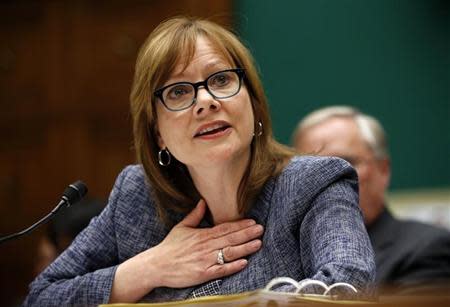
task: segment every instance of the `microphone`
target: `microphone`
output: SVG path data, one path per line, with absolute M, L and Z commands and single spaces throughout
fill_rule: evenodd
M 2 237 L 0 239 L 0 244 L 10 240 L 21 236 L 26 234 L 30 232 L 40 225 L 46 222 L 51 218 L 63 207 L 68 207 L 74 204 L 83 198 L 86 194 L 88 190 L 86 185 L 82 181 L 78 180 L 67 187 L 63 193 L 60 201 L 54 209 L 48 214 L 37 222 L 32 225 L 26 229 L 16 233 Z

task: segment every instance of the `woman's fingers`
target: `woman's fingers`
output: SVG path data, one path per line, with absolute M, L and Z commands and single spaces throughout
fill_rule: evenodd
M 254 253 L 260 249 L 262 244 L 261 240 L 252 240 L 252 241 L 236 246 L 230 246 L 222 249 L 224 263 L 219 265 L 218 260 L 218 254 L 221 250 L 217 250 L 213 255 L 215 264 L 209 267 L 206 271 L 207 280 L 211 280 L 220 278 L 231 275 L 240 271 L 246 267 L 249 262 L 245 259 L 241 258 Z
M 251 219 L 229 222 L 209 228 L 197 228 L 204 216 L 206 209 L 206 203 L 201 199 L 196 207 L 179 223 L 174 227 L 160 244 L 151 250 L 160 268 L 171 267 L 169 271 L 163 270 L 161 274 L 161 285 L 168 287 L 185 287 L 200 284 L 210 280 L 230 275 L 242 270 L 247 264 L 247 260 L 243 258 L 256 252 L 262 247 L 259 239 L 263 233 L 263 227 Z M 217 257 L 222 248 L 223 260 Z
M 197 204 L 195 208 L 182 220 L 179 224 L 183 225 L 187 227 L 196 227 L 201 221 L 205 213 L 205 210 L 206 206 L 205 202 L 202 198 Z
M 213 249 L 218 249 L 230 246 L 236 246 L 247 243 L 262 236 L 264 230 L 263 225 L 256 224 L 237 230 L 237 231 L 226 234 L 210 242 Z
M 249 227 L 254 225 L 257 223 L 252 219 L 246 219 L 242 220 L 231 222 L 224 223 L 216 226 L 210 229 L 209 231 L 212 238 L 219 238 L 224 236 Z
M 207 276 L 209 277 L 208 280 L 211 280 L 221 278 L 225 276 L 231 275 L 240 271 L 246 267 L 247 263 L 248 263 L 246 259 L 241 259 L 221 265 L 218 264 L 210 267 L 209 267 L 206 272 Z
M 262 244 L 261 240 L 256 239 L 241 245 L 235 246 L 229 246 L 222 249 L 224 261 L 227 262 L 231 262 L 238 259 L 245 257 L 254 253 L 260 249 L 262 245 Z
M 210 257 L 212 265 L 221 264 L 220 257 L 224 263 L 232 262 L 240 259 L 252 254 L 256 252 L 261 248 L 262 244 L 261 240 L 257 239 L 237 246 L 228 246 L 224 248 L 216 250 L 212 252 Z M 220 251 L 222 251 L 222 255 L 220 255 Z

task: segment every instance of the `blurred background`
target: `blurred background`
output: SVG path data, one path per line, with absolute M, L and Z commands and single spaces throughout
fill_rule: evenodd
M 128 99 L 137 52 L 146 37 L 159 22 L 171 16 L 182 14 L 206 17 L 232 28 L 241 36 L 256 58 L 269 99 L 276 138 L 287 145 L 298 120 L 307 113 L 319 107 L 332 104 L 352 105 L 378 118 L 385 127 L 390 140 L 393 172 L 389 204 L 398 215 L 422 220 L 450 227 L 450 29 L 449 0 L 380 0 L 376 1 L 340 0 L 259 1 L 255 0 L 178 0 L 83 1 L 79 0 L 44 1 L 0 1 L 0 236 L 24 229 L 53 209 L 66 186 L 79 178 L 85 181 L 91 198 L 105 201 L 117 175 L 124 166 L 134 162 Z M 27 294 L 27 285 L 32 280 L 39 238 L 45 233 L 45 226 L 31 234 L 0 246 L 0 295 L 6 307 L 16 304 Z

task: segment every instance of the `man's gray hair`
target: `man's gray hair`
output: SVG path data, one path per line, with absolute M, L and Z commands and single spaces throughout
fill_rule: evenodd
M 377 119 L 371 116 L 367 115 L 352 107 L 346 106 L 331 106 L 329 107 L 321 108 L 309 114 L 300 121 L 293 135 L 292 141 L 295 141 L 303 131 L 311 127 L 324 122 L 332 118 L 348 118 L 354 120 L 358 127 L 362 138 L 372 150 L 376 158 L 380 159 L 389 158 L 389 152 L 386 136 L 383 128 Z

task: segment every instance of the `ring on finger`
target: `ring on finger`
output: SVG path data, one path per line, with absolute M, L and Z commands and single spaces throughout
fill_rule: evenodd
M 217 264 L 223 265 L 225 263 L 223 249 L 219 249 L 217 256 Z

